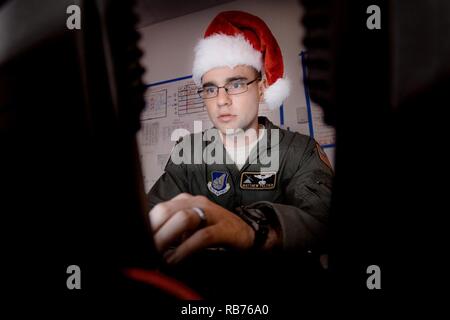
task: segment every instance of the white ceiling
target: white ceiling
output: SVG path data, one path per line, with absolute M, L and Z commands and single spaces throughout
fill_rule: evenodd
M 142 27 L 178 17 L 198 11 L 199 11 L 225 3 L 230 2 L 235 0 L 183 0 L 185 1 L 177 0 L 137 0 L 137 5 L 136 9 L 140 17 L 140 21 L 137 27 Z

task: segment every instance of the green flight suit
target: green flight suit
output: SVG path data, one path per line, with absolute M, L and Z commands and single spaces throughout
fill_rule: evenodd
M 221 141 L 202 141 L 202 149 L 213 142 L 222 144 L 224 159 L 228 158 L 228 164 L 208 164 L 204 162 L 195 164 L 182 164 L 176 165 L 170 158 L 163 174 L 148 193 L 148 199 L 151 207 L 160 202 L 169 200 L 178 194 L 184 192 L 194 195 L 203 195 L 230 211 L 235 212 L 237 207 L 257 208 L 275 217 L 282 234 L 282 248 L 286 251 L 316 253 L 320 254 L 326 250 L 327 227 L 331 195 L 331 188 L 333 172 L 324 152 L 314 139 L 308 136 L 282 129 L 276 126 L 264 117 L 259 117 L 257 121 L 265 127 L 268 141 L 266 148 L 258 143 L 258 148 L 254 148 L 247 161 L 240 171 L 229 159 Z M 266 176 L 260 174 L 267 166 L 257 161 L 252 161 L 264 152 L 273 151 L 276 145 L 279 150 L 279 169 Z M 272 129 L 278 129 L 279 141 L 272 141 Z M 208 129 L 200 133 L 190 135 L 192 142 L 196 135 L 204 136 Z M 222 184 L 222 189 L 213 187 Z M 192 160 L 195 152 L 192 151 Z

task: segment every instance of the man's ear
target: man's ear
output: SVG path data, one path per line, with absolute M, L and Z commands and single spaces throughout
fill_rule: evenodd
M 259 103 L 263 103 L 264 101 L 264 93 L 267 88 L 268 87 L 266 78 L 264 77 L 258 82 L 259 94 Z

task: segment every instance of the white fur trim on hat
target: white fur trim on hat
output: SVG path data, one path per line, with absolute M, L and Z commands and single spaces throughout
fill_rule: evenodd
M 200 40 L 195 48 L 195 56 L 193 66 L 193 80 L 197 85 L 201 85 L 201 79 L 204 74 L 210 70 L 219 67 L 228 67 L 233 68 L 239 65 L 248 65 L 254 67 L 257 71 L 261 71 L 262 65 L 262 55 L 260 51 L 256 50 L 244 36 L 240 35 L 232 36 L 221 34 L 216 34 Z
M 290 90 L 290 81 L 285 78 L 279 78 L 271 85 L 265 89 L 264 94 L 264 101 L 266 105 L 267 105 L 269 109 L 273 110 L 281 106 L 284 100 L 288 97 Z

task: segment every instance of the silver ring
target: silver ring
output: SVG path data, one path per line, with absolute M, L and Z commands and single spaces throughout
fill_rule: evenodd
M 205 225 L 206 227 L 207 221 L 206 215 L 204 211 L 204 210 L 198 207 L 193 207 L 192 210 L 194 210 L 197 214 L 199 216 L 200 220 L 199 228 L 203 228 Z

